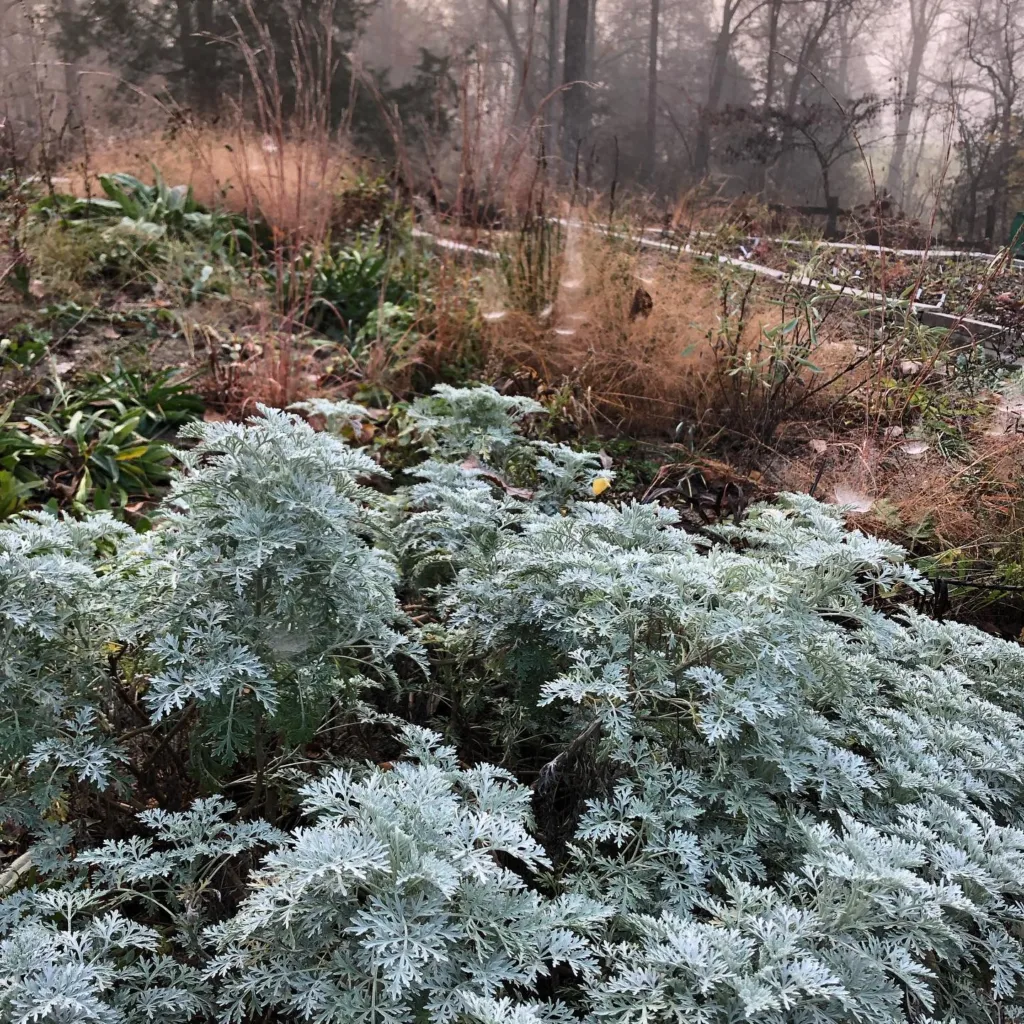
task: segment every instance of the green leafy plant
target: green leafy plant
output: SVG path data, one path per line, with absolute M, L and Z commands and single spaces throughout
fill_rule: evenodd
M 915 384 L 906 389 L 906 405 L 919 414 L 919 430 L 926 437 L 934 442 L 937 448 L 945 457 L 961 461 L 970 461 L 971 449 L 965 435 L 967 427 L 987 410 L 983 402 L 974 396 L 961 393 L 954 389 L 941 390 L 925 385 Z
M 30 324 L 23 324 L 9 330 L 5 336 L 0 338 L 0 367 L 6 366 L 21 370 L 26 370 L 37 364 L 47 353 L 52 337 L 49 331 L 37 328 Z
M 11 515 L 27 504 L 52 502 L 82 511 L 88 508 L 123 509 L 133 501 L 151 498 L 165 490 L 170 481 L 172 451 L 162 435 L 200 415 L 204 404 L 171 370 L 149 375 L 117 367 L 112 373 L 87 378 L 75 388 L 61 384 L 48 402 L 38 394 L 33 403 L 9 406 L 0 418 L 0 470 L 7 474 L 0 481 L 0 517 Z
M 49 478 L 50 493 L 80 509 L 91 503 L 96 508 L 124 507 L 130 500 L 152 496 L 169 482 L 171 452 L 166 446 L 143 437 L 138 431 L 143 416 L 135 414 L 119 416 L 102 409 L 85 410 L 80 409 L 68 414 L 63 412 L 26 414 L 23 421 L 40 443 L 34 453 L 25 452 L 22 458 L 31 454 Z
M 821 326 L 834 307 L 834 297 L 804 294 L 800 289 L 789 289 L 779 302 L 780 320 L 778 324 L 761 329 L 753 340 L 748 337 L 751 298 L 755 281 L 752 275 L 743 280 L 724 270 L 720 275 L 721 311 L 717 333 L 710 338 L 714 356 L 714 387 L 724 407 L 721 420 L 731 431 L 767 442 L 773 438 L 782 421 L 793 414 L 820 387 L 821 369 L 815 362 L 820 345 Z
M 371 239 L 345 248 L 338 248 L 320 252 L 306 251 L 293 263 L 272 275 L 285 303 L 299 308 L 301 319 L 311 327 L 352 343 L 356 341 L 379 309 L 391 308 L 390 319 L 395 320 L 398 310 L 413 300 L 416 294 L 415 281 L 379 241 Z
M 191 186 L 167 186 L 158 170 L 154 169 L 155 182 L 151 187 L 132 175 L 121 173 L 100 175 L 98 179 L 106 198 L 80 198 L 57 194 L 45 197 L 32 208 L 35 215 L 47 219 L 70 221 L 108 220 L 121 216 L 114 226 L 118 234 L 135 238 L 141 242 L 152 242 L 165 237 L 175 239 L 201 237 L 215 242 L 217 248 L 228 245 L 252 246 L 245 221 L 234 215 L 209 211 L 196 201 Z
M 44 487 L 44 482 L 39 474 L 43 466 L 51 462 L 54 454 L 51 446 L 33 437 L 21 426 L 12 421 L 14 406 L 12 402 L 0 414 L 0 520 L 20 511 L 27 503 L 33 494 Z
M 79 387 L 72 391 L 63 391 L 61 406 L 71 412 L 91 407 L 113 409 L 119 416 L 138 415 L 140 420 L 140 433 L 148 437 L 180 426 L 200 416 L 203 410 L 203 402 L 178 370 L 168 369 L 155 372 L 142 372 L 126 368 L 118 362 L 110 372 L 87 376 Z
M 234 275 L 240 255 L 255 256 L 259 248 L 249 224 L 239 215 L 206 209 L 196 201 L 189 186 L 168 187 L 155 168 L 155 184 L 149 185 L 129 174 L 100 175 L 99 181 L 105 197 L 80 198 L 56 193 L 43 197 L 32 207 L 26 245 L 38 258 L 40 272 L 63 288 L 98 286 L 147 291 L 160 287 L 179 292 L 182 302 L 194 301 L 204 294 L 226 290 Z
M 60 452 L 61 468 L 56 472 L 63 478 L 61 485 L 72 502 L 80 506 L 90 499 L 97 508 L 127 505 L 132 497 L 148 497 L 170 481 L 170 450 L 164 445 L 147 440 L 138 433 L 142 416 L 136 415 L 115 417 L 101 410 L 90 411 L 76 410 L 66 420 L 59 416 L 40 417 L 28 416 L 27 422 L 52 438 L 52 449 Z

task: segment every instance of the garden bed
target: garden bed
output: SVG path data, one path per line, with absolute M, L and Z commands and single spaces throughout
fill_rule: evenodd
M 881 249 L 877 247 L 767 239 L 726 240 L 708 236 L 690 245 L 712 254 L 741 260 L 796 276 L 807 277 L 833 285 L 933 307 L 951 315 L 983 319 L 1019 334 L 1024 328 L 1024 265 L 1020 261 L 974 253 L 958 254 L 948 250 L 922 251 Z

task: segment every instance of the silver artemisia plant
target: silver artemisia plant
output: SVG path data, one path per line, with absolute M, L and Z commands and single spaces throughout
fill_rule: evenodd
M 57 862 L 38 846 L 40 868 L 0 901 L 0 1019 L 25 1024 L 261 1021 L 387 1024 L 922 1024 L 933 1021 L 991 1024 L 1024 1018 L 1024 651 L 969 627 L 883 610 L 878 598 L 925 587 L 898 548 L 845 527 L 841 511 L 795 494 L 752 509 L 744 522 L 690 536 L 669 508 L 595 503 L 598 461 L 520 433 L 534 406 L 484 389 L 445 389 L 412 410 L 428 455 L 417 481 L 384 500 L 361 483 L 379 470 L 365 455 L 287 414 L 267 412 L 245 426 L 202 426 L 161 527 L 139 540 L 103 516 L 81 523 L 28 517 L 0 527 L 0 687 L 14 711 L 0 718 L 6 803 L 55 841 L 82 826 L 55 813 L 68 787 L 125 785 L 108 664 L 111 643 L 132 651 L 152 719 L 192 713 L 223 763 L 272 734 L 296 742 L 335 701 L 361 715 L 360 688 L 393 674 L 398 657 L 423 657 L 396 601 L 396 586 L 409 585 L 432 607 L 431 647 L 460 669 L 459 686 L 489 686 L 528 664 L 534 707 L 550 737 L 603 766 L 580 782 L 578 821 L 557 860 L 541 845 L 531 807 L 562 760 L 531 791 L 507 768 L 463 764 L 443 738 L 412 724 L 402 727 L 403 758 L 306 772 L 294 793 L 303 821 L 284 835 L 213 797 L 184 812 L 147 812 L 133 833 Z M 262 857 L 230 913 L 213 897 L 227 875 Z

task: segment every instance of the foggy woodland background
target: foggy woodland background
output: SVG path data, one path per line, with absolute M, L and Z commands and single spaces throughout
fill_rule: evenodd
M 1024 0 L 375 0 L 304 0 L 58 0 L 36 4 L 0 0 L 0 109 L 9 146 L 68 154 L 95 136 L 150 130 L 169 115 L 212 121 L 252 111 L 254 59 L 273 66 L 272 104 L 292 120 L 315 106 L 334 129 L 391 168 L 400 161 L 419 189 L 486 194 L 515 160 L 544 158 L 548 172 L 583 189 L 633 188 L 669 201 L 694 188 L 729 198 L 748 193 L 785 204 L 823 204 L 831 194 L 850 206 L 889 194 L 904 212 L 951 237 L 1003 239 L 1024 200 Z

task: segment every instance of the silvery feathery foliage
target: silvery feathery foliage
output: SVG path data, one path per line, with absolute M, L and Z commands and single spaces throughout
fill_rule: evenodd
M 503 395 L 490 386 L 459 388 L 441 384 L 434 387 L 432 395 L 415 401 L 409 411 L 409 417 L 425 439 L 429 447 L 435 448 L 446 456 L 462 456 L 475 455 L 502 469 L 509 449 L 521 443 L 519 428 L 526 418 L 546 411 L 541 404 L 529 398 Z
M 6 777 L 51 779 L 38 805 L 55 800 L 68 777 L 114 786 L 121 753 L 111 732 L 106 653 L 111 643 L 131 646 L 155 718 L 191 704 L 220 743 L 247 745 L 257 714 L 275 729 L 322 701 L 350 694 L 362 672 L 379 679 L 405 651 L 392 548 L 415 580 L 443 556 L 430 642 L 456 654 L 461 687 L 502 687 L 543 706 L 545 734 L 602 765 L 569 786 L 589 785 L 566 855 L 553 865 L 534 834 L 529 792 L 504 769 L 463 766 L 435 734 L 405 726 L 406 759 L 324 774 L 297 794 L 311 822 L 283 836 L 215 797 L 179 814 L 146 811 L 135 834 L 78 855 L 74 882 L 16 893 L 0 902 L 0 1019 L 45 1024 L 155 1020 L 495 1024 L 922 1024 L 933 1021 L 991 1024 L 1024 1018 L 1024 649 L 962 626 L 880 611 L 878 598 L 923 587 L 898 548 L 845 528 L 839 511 L 799 495 L 754 508 L 744 522 L 688 536 L 673 511 L 654 505 L 592 503 L 595 459 L 518 435 L 533 406 L 486 389 L 444 390 L 415 410 L 430 458 L 385 514 L 360 479 L 377 470 L 362 454 L 284 414 L 269 413 L 245 427 L 205 426 L 176 492 L 177 512 L 148 538 L 133 540 L 107 518 L 66 525 L 46 518 L 0 527 L 0 619 L 5 686 L 31 727 L 21 736 L 2 718 Z M 222 877 L 269 846 L 236 912 L 216 899 Z M 527 665 L 531 688 L 506 686 Z
M 415 576 L 420 576 L 438 561 L 448 566 L 465 549 L 486 549 L 498 541 L 504 531 L 511 528 L 530 512 L 529 506 L 502 491 L 495 496 L 494 485 L 485 480 L 483 467 L 468 468 L 432 459 L 416 467 L 417 483 L 408 489 L 404 495 L 407 508 L 402 508 L 396 531 L 400 549 Z M 406 515 L 408 508 L 415 510 L 415 515 Z
M 210 989 L 197 966 L 200 927 L 205 922 L 204 903 L 215 902 L 215 885 L 222 866 L 241 854 L 283 842 L 285 836 L 261 822 L 231 822 L 226 819 L 236 809 L 228 800 L 199 800 L 189 812 L 171 813 L 155 810 L 139 814 L 140 823 L 150 835 L 110 841 L 77 857 L 76 866 L 90 873 L 71 886 L 25 892 L 0 902 L 0 1019 L 18 1024 L 42 1021 L 51 1024 L 141 1024 L 158 1020 L 174 1023 L 207 1018 L 212 1010 Z M 146 925 L 130 919 L 128 908 L 141 908 Z M 168 925 L 178 955 L 172 955 L 163 935 Z
M 600 457 L 591 452 L 579 452 L 566 445 L 534 440 L 530 445 L 536 460 L 534 469 L 537 480 L 534 501 L 538 508 L 545 511 L 554 512 L 586 495 L 600 481 L 610 484 L 614 476 L 613 472 L 601 468 Z
M 407 635 L 394 591 L 399 576 L 393 561 L 377 543 L 383 522 L 376 494 L 358 481 L 381 472 L 372 460 L 329 434 L 316 433 L 297 416 L 266 410 L 247 425 L 200 424 L 189 433 L 198 443 L 181 457 L 185 465 L 155 530 L 142 537 L 104 513 L 81 521 L 30 514 L 0 526 L 0 763 L 5 817 L 29 825 L 52 846 L 67 844 L 69 829 L 61 823 L 71 785 L 104 791 L 129 787 L 121 733 L 146 731 L 145 699 L 154 725 L 186 706 L 196 715 L 206 747 L 222 764 L 251 749 L 258 729 L 292 738 L 312 731 L 331 702 L 351 706 L 360 690 L 388 675 L 398 654 L 418 655 Z
M 15 907 L 9 899 L 2 909 L 4 918 L 0 941 L 0 1018 L 11 1024 L 137 1024 L 158 1019 L 173 1024 L 195 1019 L 209 1004 L 201 977 L 192 969 L 160 951 L 161 938 L 157 930 L 132 920 L 116 910 L 103 911 L 103 896 L 90 890 L 66 887 L 33 891 Z
M 488 540 L 527 514 L 554 513 L 589 494 L 597 481 L 610 482 L 615 475 L 602 467 L 599 456 L 542 440 L 523 438 L 518 429 L 527 416 L 543 411 L 543 407 L 529 399 L 504 396 L 489 386 L 461 390 L 438 384 L 433 396 L 415 402 L 409 416 L 421 432 L 429 458 L 413 472 L 419 481 L 405 491 L 406 507 L 418 513 L 400 524 L 397 531 L 400 549 L 420 559 L 448 556 L 467 547 L 487 547 Z
M 600 721 L 607 753 L 620 762 L 622 778 L 611 794 L 591 801 L 572 848 L 571 889 L 606 900 L 617 916 L 604 951 L 608 972 L 589 995 L 601 1021 L 849 1019 L 883 1021 L 930 1014 L 979 1021 L 1019 997 L 1024 968 L 1020 937 L 1024 856 L 1024 735 L 1018 715 L 1024 651 L 966 628 L 944 626 L 913 615 L 893 620 L 866 603 L 870 592 L 922 586 L 893 546 L 844 529 L 837 511 L 793 495 L 774 506 L 756 509 L 744 526 L 721 529 L 722 541 L 704 548 L 672 528 L 672 514 L 652 507 L 577 507 L 564 517 L 527 516 L 485 548 L 467 549 L 442 605 L 463 642 L 490 652 L 531 649 L 551 666 L 541 701 L 572 709 L 572 722 Z
M 164 555 L 173 570 L 174 588 L 146 620 L 155 635 L 149 649 L 157 664 L 146 696 L 156 720 L 193 703 L 200 708 L 218 760 L 229 762 L 248 746 L 262 716 L 271 717 L 273 726 L 300 736 L 316 725 L 328 702 L 364 685 L 366 675 L 386 673 L 396 654 L 417 652 L 399 628 L 403 620 L 395 596 L 397 572 L 388 554 L 373 544 L 381 521 L 372 493 L 358 479 L 383 473 L 374 461 L 328 433 L 318 433 L 296 416 L 264 408 L 249 424 L 198 424 L 187 431 L 198 443 L 184 457 L 185 469 L 175 482 L 172 501 L 177 511 L 161 529 Z
M 253 881 L 253 893 L 231 920 L 209 931 L 219 952 L 208 970 L 221 984 L 222 1021 L 242 1022 L 269 1008 L 289 1018 L 346 1024 L 392 1024 L 420 1020 L 444 1024 L 474 1014 L 485 1021 L 498 1004 L 487 1003 L 511 987 L 533 988 L 538 978 L 560 965 L 583 977 L 592 973 L 595 961 L 581 932 L 591 928 L 606 915 L 601 904 L 573 894 L 545 900 L 506 865 L 507 860 L 530 872 L 548 864 L 543 851 L 529 833 L 529 793 L 506 772 L 487 766 L 459 769 L 454 750 L 441 745 L 436 735 L 410 726 L 403 731 L 411 758 L 386 771 L 375 769 L 360 776 L 338 770 L 302 789 L 304 810 L 318 819 L 311 827 L 297 829 L 289 843 L 271 855 Z M 534 1020 L 556 1020 L 539 1009 L 531 1011 Z
M 367 409 L 363 406 L 356 403 L 342 400 L 330 400 L 322 398 L 315 398 L 295 403 L 288 407 L 289 411 L 302 412 L 316 416 L 320 416 L 330 423 L 359 422 L 367 417 Z
M 174 921 L 174 941 L 194 955 L 200 951 L 199 933 L 217 902 L 216 885 L 220 871 L 240 856 L 258 848 L 277 847 L 286 841 L 286 835 L 262 821 L 235 820 L 238 808 L 233 802 L 219 797 L 197 800 L 187 812 L 170 812 L 155 808 L 136 815 L 146 834 L 108 841 L 77 856 L 76 867 L 89 869 L 90 884 L 105 889 L 110 899 L 121 903 L 142 896 Z
M 314 398 L 301 402 L 294 403 L 288 407 L 289 411 L 303 413 L 308 416 L 321 417 L 329 431 L 341 434 L 344 429 L 355 430 L 369 415 L 365 407 L 352 402 L 319 398 Z
M 447 385 L 436 385 L 431 396 L 417 400 L 409 410 L 409 418 L 419 432 L 432 459 L 422 468 L 422 477 L 431 479 L 438 467 L 462 459 L 467 480 L 480 479 L 498 483 L 515 496 L 528 497 L 539 507 L 548 511 L 578 497 L 600 479 L 611 481 L 613 473 L 601 469 L 600 458 L 593 453 L 577 451 L 565 445 L 523 437 L 519 430 L 527 418 L 543 412 L 545 407 L 528 398 L 502 395 L 490 386 L 458 389 Z M 525 474 L 529 479 L 529 490 L 511 485 L 528 481 L 511 479 Z M 448 486 L 461 487 L 454 476 L 447 475 Z M 423 496 L 421 490 L 412 497 Z
M 517 1000 L 506 997 L 496 998 L 489 998 L 466 994 L 463 998 L 464 1007 L 460 1018 L 468 1024 L 577 1024 L 579 1017 L 566 1008 L 556 1005 Z
M 108 644 L 116 637 L 109 624 L 116 618 L 116 551 L 133 533 L 104 513 L 82 523 L 33 513 L 0 528 L 0 777 L 3 791 L 2 816 L 34 824 L 72 778 L 104 789 L 116 780 L 120 753 L 100 724 L 111 697 Z

